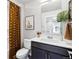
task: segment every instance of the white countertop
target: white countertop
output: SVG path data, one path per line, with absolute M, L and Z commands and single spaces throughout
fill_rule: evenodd
M 68 48 L 72 49 L 72 42 L 66 41 L 65 40 L 61 41 L 52 39 L 44 38 L 33 38 L 32 41 L 43 43 L 51 45 L 60 46 L 61 47 Z

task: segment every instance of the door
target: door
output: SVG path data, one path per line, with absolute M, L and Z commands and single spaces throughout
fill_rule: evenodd
M 44 50 L 34 47 L 32 47 L 32 59 L 47 59 L 47 54 Z
M 15 4 L 16 3 L 10 2 L 9 3 L 9 59 L 15 59 L 16 52 L 19 48 L 20 50 L 20 7 Z

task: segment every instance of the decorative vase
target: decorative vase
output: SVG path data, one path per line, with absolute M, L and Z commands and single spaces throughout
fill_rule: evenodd
M 37 32 L 37 37 L 39 38 L 41 34 L 41 32 Z

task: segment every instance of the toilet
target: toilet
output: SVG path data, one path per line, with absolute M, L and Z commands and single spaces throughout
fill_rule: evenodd
M 16 58 L 19 59 L 29 59 L 28 56 L 30 52 L 31 46 L 31 40 L 29 39 L 24 39 L 24 48 L 22 48 L 16 52 Z

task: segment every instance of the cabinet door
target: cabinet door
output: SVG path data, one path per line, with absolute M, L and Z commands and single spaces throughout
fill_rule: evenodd
M 69 57 L 66 57 L 62 55 L 54 53 L 48 53 L 48 59 L 69 59 Z
M 35 47 L 32 47 L 32 59 L 47 59 L 47 53 L 45 51 Z

